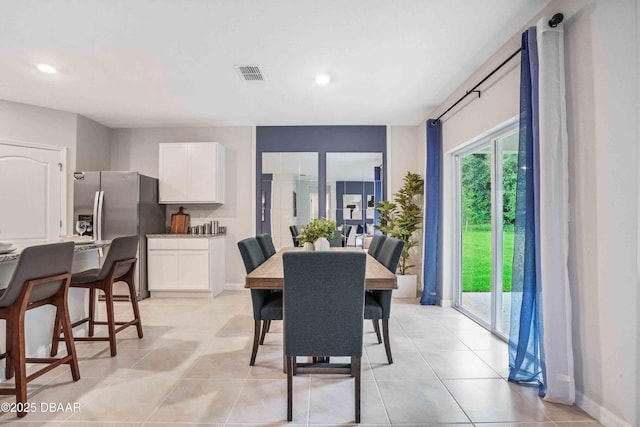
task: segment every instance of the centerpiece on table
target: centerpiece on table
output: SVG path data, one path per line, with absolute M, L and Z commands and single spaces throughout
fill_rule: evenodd
M 409 263 L 412 251 L 418 244 L 420 236 L 419 230 L 423 221 L 422 198 L 424 191 L 424 179 L 418 174 L 408 172 L 404 179 L 403 187 L 394 195 L 395 202 L 385 201 L 378 202 L 375 209 L 379 212 L 380 225 L 375 227 L 387 235 L 404 241 L 404 246 L 399 263 L 397 281 L 398 289 L 393 292 L 394 298 L 415 298 L 417 294 L 417 274 L 409 274 L 409 269 L 414 266 Z
M 336 227 L 336 221 L 328 220 L 324 218 L 317 218 L 310 222 L 307 226 L 302 228 L 299 241 L 302 243 L 305 250 L 310 251 L 314 250 L 319 251 L 328 251 L 330 246 L 329 241 L 333 238 Z

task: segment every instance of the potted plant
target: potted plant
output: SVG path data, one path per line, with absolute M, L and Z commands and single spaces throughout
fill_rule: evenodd
M 305 227 L 301 231 L 301 235 L 300 240 L 304 245 L 305 250 L 319 250 L 317 251 L 329 250 L 330 245 L 329 240 L 333 238 L 336 226 L 336 222 L 322 218 L 317 218 L 312 221 Z
M 394 202 L 382 201 L 377 203 L 376 208 L 380 215 L 380 225 L 375 228 L 390 236 L 404 241 L 404 245 L 397 271 L 398 277 L 398 289 L 392 294 L 397 298 L 414 298 L 417 294 L 417 275 L 407 273 L 414 265 L 409 264 L 412 251 L 418 244 L 418 237 L 415 233 L 420 229 L 423 217 L 422 212 L 422 198 L 424 191 L 424 179 L 418 174 L 408 172 L 404 179 L 403 187 L 394 195 Z

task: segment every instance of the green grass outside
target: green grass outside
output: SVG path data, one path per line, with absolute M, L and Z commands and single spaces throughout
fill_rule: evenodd
M 466 227 L 462 234 L 462 272 L 463 292 L 491 292 L 491 226 L 488 224 L 484 225 L 471 225 Z M 513 227 L 505 226 L 503 233 L 503 292 L 510 292 L 511 288 L 511 274 L 514 244 L 514 236 Z

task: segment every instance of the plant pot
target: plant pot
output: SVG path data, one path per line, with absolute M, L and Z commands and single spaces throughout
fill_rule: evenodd
M 314 242 L 314 246 L 316 251 L 329 251 L 330 247 L 330 243 L 329 242 L 326 238 L 322 237 L 321 237 Z
M 305 242 L 303 245 L 304 250 L 307 251 L 313 251 L 315 250 L 314 245 L 313 243 L 309 242 Z
M 397 281 L 398 289 L 393 290 L 392 297 L 395 298 L 416 298 L 417 294 L 417 275 L 397 275 Z

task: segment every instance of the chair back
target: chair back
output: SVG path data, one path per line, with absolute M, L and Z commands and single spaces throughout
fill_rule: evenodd
M 339 230 L 334 230 L 334 234 L 333 238 L 329 241 L 330 247 L 342 247 L 343 245 L 343 241 L 342 234 Z
M 247 274 L 252 271 L 260 265 L 265 262 L 266 259 L 258 242 L 256 238 L 251 237 L 242 240 L 237 243 L 238 247 L 244 263 Z
M 393 273 L 396 273 L 397 268 L 404 246 L 404 242 L 399 239 L 387 237 L 382 245 L 378 255 L 377 260 Z
M 372 256 L 377 259 L 377 258 L 382 247 L 386 239 L 386 236 L 381 234 L 376 234 L 372 239 L 369 246 L 368 250 L 368 254 Z
M 284 277 L 285 352 L 287 356 L 350 356 L 361 357 L 363 342 L 363 326 L 366 254 L 362 252 L 328 252 L 287 252 L 283 253 Z
M 291 225 L 289 228 L 291 233 L 294 246 L 294 247 L 298 247 L 299 246 L 299 242 L 297 238 L 297 236 L 300 234 L 296 225 Z
M 21 293 L 27 281 L 42 278 L 54 276 L 61 274 L 70 273 L 74 254 L 74 242 L 69 242 L 59 243 L 27 247 L 21 253 L 16 267 L 5 291 L 0 300 L 0 307 L 7 307 L 14 303 Z M 29 299 L 30 303 L 41 301 L 56 294 L 64 281 L 58 281 L 34 287 Z
M 100 272 L 97 277 L 97 280 L 103 280 L 106 278 L 114 264 L 119 261 L 137 258 L 137 252 L 138 248 L 139 236 L 135 235 L 119 237 L 112 240 L 107 256 Z M 134 268 L 134 264 L 128 264 L 117 267 L 114 273 L 114 279 L 124 276 L 130 269 Z
M 274 255 L 276 252 L 273 242 L 272 238 L 269 234 L 265 233 L 256 236 L 256 240 L 257 240 L 261 249 L 265 259 L 267 259 Z

